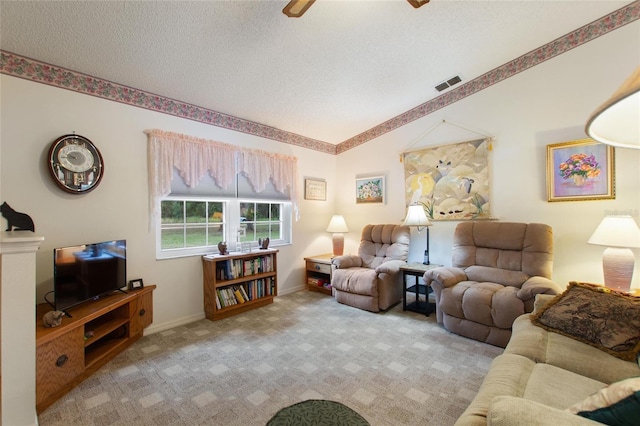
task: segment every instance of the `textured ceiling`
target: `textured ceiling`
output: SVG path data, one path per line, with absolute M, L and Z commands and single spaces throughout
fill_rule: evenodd
M 416 10 L 404 0 L 317 1 L 301 19 L 287 18 L 282 12 L 287 0 L 229 1 L 60 1 L 1 1 L 0 6 L 0 49 L 272 127 L 336 145 L 440 95 L 433 86 L 457 74 L 466 82 L 626 5 L 631 1 L 457 1 L 435 0 Z

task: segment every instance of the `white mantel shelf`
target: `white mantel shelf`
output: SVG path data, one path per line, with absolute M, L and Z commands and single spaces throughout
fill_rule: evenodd
M 1 341 L 0 358 L 0 425 L 24 426 L 37 425 L 35 402 L 35 331 L 36 253 L 45 238 L 28 231 L 6 231 L 0 233 L 0 337 Z
M 4 231 L 0 233 L 0 254 L 17 253 L 28 253 L 37 251 L 42 241 L 44 241 L 44 237 L 35 234 L 29 231 Z

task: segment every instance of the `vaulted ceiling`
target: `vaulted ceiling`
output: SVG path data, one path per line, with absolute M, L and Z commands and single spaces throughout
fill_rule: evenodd
M 300 18 L 289 18 L 281 12 L 288 0 L 246 1 L 1 1 L 0 6 L 1 50 L 210 110 L 332 146 L 366 133 L 381 125 L 516 59 L 624 7 L 640 3 L 627 1 L 462 1 L 434 0 L 416 10 L 406 0 L 318 1 Z M 434 87 L 456 75 L 463 81 L 440 93 Z

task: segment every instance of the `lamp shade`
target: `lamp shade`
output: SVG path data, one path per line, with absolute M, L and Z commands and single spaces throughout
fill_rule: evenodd
M 588 120 L 585 128 L 587 135 L 600 142 L 618 147 L 640 149 L 640 66 L 608 100 L 593 113 Z
M 600 245 L 610 247 L 633 248 L 640 248 L 640 229 L 632 217 L 622 215 L 618 216 L 605 216 L 602 221 L 596 229 L 588 241 L 589 244 Z
M 431 223 L 427 217 L 423 207 L 418 204 L 414 205 L 411 205 L 408 207 L 407 214 L 402 224 L 404 226 L 409 226 L 426 227 L 431 226 Z
M 401 226 L 417 227 L 418 231 L 419 232 L 426 227 L 427 231 L 426 234 L 426 247 L 424 253 L 424 259 L 423 263 L 427 265 L 430 264 L 429 257 L 429 226 L 431 226 L 431 223 L 425 213 L 423 206 L 419 204 L 413 204 L 408 207 L 407 214 Z
M 325 232 L 336 233 L 341 233 L 348 232 L 348 228 L 345 220 L 342 215 L 333 215 L 327 228 Z

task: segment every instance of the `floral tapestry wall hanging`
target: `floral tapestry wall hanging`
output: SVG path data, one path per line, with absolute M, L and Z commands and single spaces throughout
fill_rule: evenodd
M 490 219 L 489 166 L 489 154 L 491 150 L 491 139 L 487 138 L 404 153 L 403 157 L 405 176 L 405 196 L 407 205 L 422 204 L 428 217 L 432 220 L 471 220 Z
M 356 178 L 356 204 L 365 204 L 384 203 L 384 190 L 385 180 L 384 176 L 375 176 L 377 177 Z
M 614 147 L 597 142 L 592 139 L 582 139 L 573 141 L 547 145 L 547 193 L 548 201 L 566 201 L 615 199 L 614 169 Z

